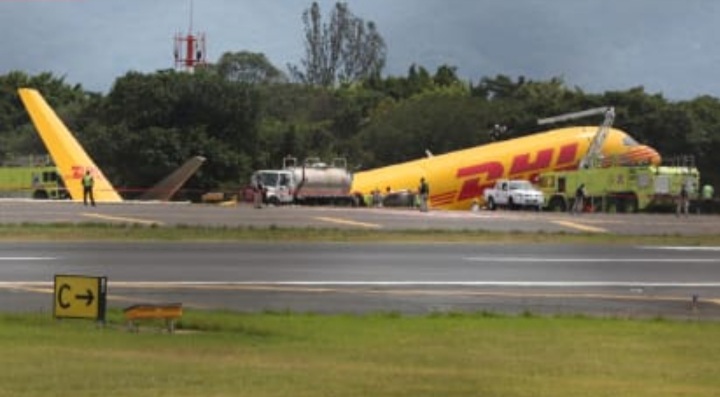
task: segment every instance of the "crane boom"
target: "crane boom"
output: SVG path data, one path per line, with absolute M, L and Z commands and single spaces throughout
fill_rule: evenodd
M 585 156 L 579 161 L 579 168 L 591 168 L 595 166 L 597 160 L 601 155 L 603 145 L 607 137 L 608 131 L 614 122 L 615 114 L 613 107 L 608 107 L 605 113 L 605 117 L 603 122 L 600 126 L 591 143 Z
M 579 161 L 579 168 L 592 168 L 601 154 L 603 145 L 607 137 L 608 132 L 614 121 L 615 115 L 614 107 L 600 107 L 582 111 L 570 113 L 538 120 L 538 124 L 541 125 L 571 120 L 579 118 L 591 116 L 599 114 L 604 114 L 605 118 L 599 127 L 590 144 L 587 152 Z

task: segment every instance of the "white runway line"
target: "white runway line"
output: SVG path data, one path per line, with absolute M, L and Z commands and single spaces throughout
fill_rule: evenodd
M 667 250 L 688 251 L 720 251 L 720 247 L 714 246 L 642 246 L 638 248 L 649 250 Z
M 620 262 L 643 263 L 715 263 L 720 262 L 720 258 L 588 258 L 584 257 L 570 258 L 549 258 L 527 257 L 465 257 L 463 260 L 479 262 L 535 262 L 552 263 L 556 262 L 561 263 L 603 263 Z
M 52 257 L 0 257 L 0 261 L 42 261 L 51 260 L 55 260 L 58 258 Z
M 160 287 L 164 288 L 177 287 L 228 286 L 240 287 L 251 286 L 294 286 L 315 287 L 338 286 L 362 286 L 379 287 L 388 286 L 392 287 L 413 286 L 425 286 L 440 287 L 444 286 L 465 287 L 563 287 L 571 288 L 582 287 L 695 287 L 720 288 L 720 282 L 655 282 L 613 281 L 336 281 L 329 280 L 325 281 L 268 281 L 258 280 L 256 281 L 203 281 L 129 282 L 108 282 L 108 287 Z
M 648 288 L 720 288 L 720 281 L 696 282 L 677 282 L 617 281 L 495 281 L 491 280 L 483 281 L 431 281 L 427 280 L 389 281 L 376 281 L 360 280 L 352 281 L 330 280 L 309 280 L 305 281 L 289 280 L 270 281 L 266 280 L 249 280 L 247 281 L 108 281 L 108 288 L 121 288 L 156 289 L 219 287 L 234 288 L 253 287 L 376 287 L 520 287 L 586 288 L 591 287 Z M 27 288 L 53 288 L 53 281 L 0 281 L 0 289 Z

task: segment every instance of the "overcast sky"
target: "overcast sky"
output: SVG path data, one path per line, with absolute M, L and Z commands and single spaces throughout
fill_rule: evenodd
M 442 63 L 456 66 L 461 77 L 477 82 L 481 77 L 502 74 L 539 80 L 562 76 L 567 85 L 595 93 L 644 86 L 647 92 L 660 93 L 673 100 L 688 99 L 707 94 L 720 97 L 720 1 L 712 0 L 347 0 L 352 12 L 361 18 L 375 22 L 388 47 L 386 74 L 405 75 L 411 63 L 422 65 L 432 72 Z M 190 0 L 0 0 L 0 30 L 3 53 L 0 57 L 0 74 L 17 69 L 33 74 L 50 71 L 90 90 L 107 92 L 116 78 L 131 70 L 149 73 L 173 66 L 173 37 L 176 32 L 188 32 Z M 194 0 L 194 30 L 207 34 L 209 61 L 216 61 L 223 52 L 245 50 L 264 53 L 277 67 L 285 71 L 287 63 L 298 63 L 303 53 L 302 11 L 311 5 L 311 0 Z M 320 5 L 325 18 L 335 1 L 321 0 Z

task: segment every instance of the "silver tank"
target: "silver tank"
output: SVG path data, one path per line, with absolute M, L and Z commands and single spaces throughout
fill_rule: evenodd
M 286 169 L 292 172 L 297 191 L 297 196 L 302 197 L 344 196 L 349 194 L 352 181 L 352 175 L 347 171 L 346 164 L 344 159 L 335 159 L 331 165 L 320 161 L 316 158 L 309 158 L 302 165 L 298 165 L 291 161 L 286 161 L 284 165 Z

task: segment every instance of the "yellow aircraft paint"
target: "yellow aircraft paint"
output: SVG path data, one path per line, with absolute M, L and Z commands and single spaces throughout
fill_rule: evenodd
M 18 92 L 31 118 L 33 123 L 49 152 L 65 184 L 72 199 L 79 202 L 83 199 L 82 178 L 86 170 L 90 171 L 94 179 L 94 197 L 96 202 L 122 202 L 121 197 L 99 168 L 88 155 L 72 134 L 66 127 L 53 110 L 46 102 L 39 92 L 33 89 L 21 88 Z
M 457 210 L 469 209 L 475 199 L 481 199 L 483 190 L 493 185 L 496 180 L 505 178 L 534 180 L 540 172 L 555 170 L 568 170 L 577 169 L 580 159 L 585 155 L 598 127 L 584 126 L 557 129 L 510 140 L 497 142 L 380 168 L 354 173 L 351 189 L 353 193 L 366 196 L 376 189 L 384 193 L 388 187 L 393 191 L 416 191 L 422 176 L 428 181 L 430 188 L 430 206 L 434 208 Z M 619 129 L 611 128 L 602 149 L 603 158 L 612 160 L 614 164 L 660 164 L 660 157 L 654 149 L 637 143 L 628 135 Z

